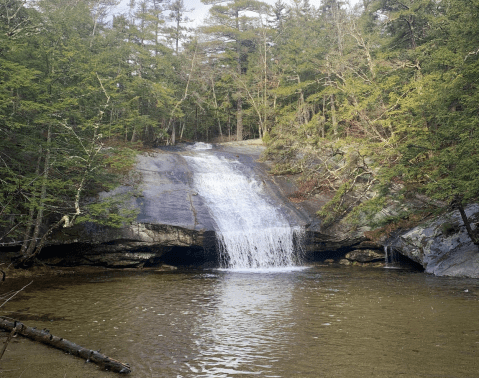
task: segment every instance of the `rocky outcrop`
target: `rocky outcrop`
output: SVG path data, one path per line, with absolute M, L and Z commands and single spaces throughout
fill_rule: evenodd
M 423 266 L 426 272 L 439 276 L 454 276 L 479 278 L 479 246 L 474 245 L 466 230 L 458 210 L 455 211 L 400 233 L 394 237 L 384 242 L 389 245 L 397 251 Z M 475 204 L 466 207 L 466 214 L 474 230 L 478 227 L 479 215 L 479 205 Z
M 133 222 L 132 224 L 121 228 L 101 227 L 91 224 L 83 224 L 57 232 L 49 247 L 43 250 L 40 257 L 47 264 L 63 266 L 90 265 L 96 265 L 116 268 L 123 267 L 138 267 L 158 265 L 167 262 L 175 264 L 174 254 L 183 249 L 183 259 L 189 255 L 189 259 L 178 263 L 178 265 L 186 265 L 199 261 L 203 263 L 215 260 L 215 232 L 206 229 L 194 230 L 178 226 L 159 224 Z
M 188 146 L 161 149 L 138 156 L 135 172 L 139 174 L 139 187 L 129 186 L 118 187 L 115 191 L 99 195 L 102 200 L 115 198 L 121 203 L 124 210 L 137 212 L 136 221 L 121 228 L 104 227 L 89 223 L 81 224 L 74 227 L 57 230 L 42 257 L 47 262 L 58 265 L 76 265 L 81 264 L 117 267 L 142 266 L 160 262 L 166 262 L 171 264 L 210 263 L 217 258 L 215 232 L 216 224 L 202 198 L 196 192 L 193 185 L 193 174 L 184 157 L 193 153 Z M 246 143 L 225 144 L 216 148 L 216 152 L 225 158 L 240 162 L 248 175 L 260 182 L 269 199 L 277 205 L 292 224 L 305 226 L 311 222 L 309 217 L 303 212 L 295 207 L 286 199 L 267 173 L 268 167 L 257 161 L 264 148 L 256 144 Z
M 291 175 L 275 175 L 270 178 L 276 187 L 284 197 L 289 199 L 292 206 L 302 213 L 309 217 L 310 222 L 306 230 L 307 234 L 305 249 L 307 257 L 311 260 L 322 260 L 327 259 L 325 252 L 338 251 L 346 252 L 355 248 L 363 249 L 370 248 L 382 248 L 381 245 L 368 241 L 363 232 L 371 229 L 369 228 L 354 226 L 345 222 L 338 223 L 333 227 L 328 227 L 326 230 L 322 225 L 317 213 L 332 197 L 333 193 L 324 193 L 297 199 L 295 196 L 298 192 L 298 187 L 296 181 L 299 176 Z M 362 244 L 369 242 L 367 246 Z
M 184 157 L 190 153 L 187 148 L 170 148 L 138 156 L 137 171 L 140 175 L 139 187 L 124 186 L 111 193 L 103 194 L 103 198 L 114 196 L 125 197 L 122 203 L 125 209 L 137 211 L 136 221 L 121 228 L 109 228 L 88 223 L 58 230 L 42 257 L 48 262 L 59 265 L 100 265 L 116 267 L 136 267 L 165 263 L 173 265 L 204 264 L 214 264 L 217 259 L 215 232 L 216 225 L 201 197 L 196 192 L 192 184 L 192 174 Z M 469 238 L 458 212 L 433 220 L 409 230 L 404 230 L 387 240 L 374 242 L 364 237 L 364 232 L 370 230 L 367 224 L 352 225 L 342 220 L 327 228 L 322 228 L 317 213 L 331 197 L 331 192 L 298 199 L 293 195 L 298 191 L 295 175 L 272 176 L 268 174 L 270 166 L 268 162 L 257 162 L 265 147 L 247 142 L 219 145 L 216 151 L 225 158 L 240 161 L 263 186 L 271 200 L 276 202 L 291 223 L 306 226 L 306 235 L 304 251 L 307 260 L 333 261 L 345 264 L 374 264 L 384 260 L 383 245 L 391 246 L 396 251 L 423 266 L 428 273 L 439 275 L 479 277 L 479 251 Z M 466 211 L 475 229 L 479 216 L 479 205 L 468 206 Z M 391 215 L 386 208 L 382 213 Z
M 350 261 L 356 261 L 362 263 L 369 263 L 373 262 L 384 261 L 385 257 L 384 258 L 384 253 L 379 253 L 373 250 L 367 249 L 365 250 L 354 250 L 350 252 L 345 255 L 345 258 Z
M 216 261 L 215 223 L 201 197 L 196 192 L 193 186 L 193 175 L 184 157 L 192 154 L 188 146 L 159 149 L 139 156 L 135 172 L 139 175 L 139 187 L 123 186 L 110 193 L 103 193 L 100 197 L 104 199 L 118 198 L 123 208 L 137 213 L 136 221 L 121 228 L 106 227 L 88 223 L 58 230 L 42 257 L 48 263 L 59 265 L 101 265 L 115 267 L 147 266 L 161 262 L 176 265 L 204 263 L 210 264 Z M 270 167 L 268 162 L 258 162 L 264 148 L 255 141 L 246 141 L 242 143 L 228 143 L 215 147 L 217 153 L 225 158 L 241 162 L 244 169 L 260 183 L 270 199 L 274 201 L 293 225 L 301 225 L 307 228 L 304 250 L 306 259 L 310 261 L 322 261 L 332 256 L 336 262 L 350 250 L 381 249 L 380 245 L 367 241 L 361 230 L 342 226 L 327 233 L 322 232 L 316 213 L 327 200 L 328 194 L 316 196 L 299 201 L 289 200 L 291 194 L 297 191 L 295 176 L 273 176 L 268 174 Z
M 334 223 L 321 227 L 320 222 L 313 222 L 309 229 L 310 241 L 307 247 L 308 254 L 312 259 L 324 261 L 331 259 L 343 265 L 350 265 L 356 263 L 364 264 L 367 258 L 364 254 L 371 248 L 372 264 L 384 260 L 383 246 L 391 246 L 395 252 L 405 257 L 423 267 L 425 272 L 440 276 L 479 277 L 479 247 L 473 243 L 468 234 L 458 211 L 455 211 L 410 229 L 400 229 L 394 236 L 387 239 L 383 237 L 376 242 L 367 239 L 364 232 L 373 231 L 365 218 L 359 223 L 353 224 L 344 216 L 338 219 Z M 314 215 L 333 197 L 334 193 L 321 193 L 299 199 L 295 198 L 297 187 L 293 176 L 276 176 L 274 181 L 293 201 L 296 206 L 311 215 L 314 220 Z M 378 212 L 374 220 L 378 222 L 382 219 L 392 218 L 405 211 L 418 210 L 424 210 L 425 204 L 431 201 L 418 195 L 414 198 L 409 198 L 407 202 L 393 201 Z M 472 205 L 467 208 L 467 214 L 474 230 L 478 227 L 479 213 L 479 205 Z M 327 251 L 338 251 L 335 255 Z

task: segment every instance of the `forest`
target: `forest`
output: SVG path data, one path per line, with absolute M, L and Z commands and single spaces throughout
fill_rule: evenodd
M 325 0 L 315 7 L 306 0 L 277 1 L 273 6 L 254 0 L 201 0 L 212 7 L 203 25 L 191 27 L 191 10 L 183 0 L 131 0 L 123 13 L 117 11 L 119 0 L 0 0 L 0 243 L 19 249 L 24 256 L 40 251 L 52 229 L 89 221 L 116 227 L 133 215 L 120 210 L 118 203 L 90 201 L 100 191 L 135 182 L 129 173 L 137 153 L 149 148 L 186 141 L 216 142 L 262 138 L 267 147 L 265 158 L 274 161 L 274 174 L 298 174 L 301 189 L 296 201 L 319 192 L 332 192 L 331 200 L 320 214 L 326 224 L 345 214 L 358 217 L 372 216 L 389 202 L 403 203 L 409 198 L 421 199 L 429 209 L 459 208 L 478 199 L 479 191 L 479 0 L 363 0 L 352 7 L 347 1 Z

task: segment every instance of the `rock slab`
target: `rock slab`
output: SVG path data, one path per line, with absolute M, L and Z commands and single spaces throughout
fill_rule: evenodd
M 425 267 L 425 272 L 440 276 L 450 276 L 479 278 L 479 246 L 474 245 L 468 234 L 458 211 L 455 211 L 407 231 L 386 242 L 401 253 Z M 479 218 L 479 203 L 468 206 L 465 210 L 474 230 L 476 229 Z

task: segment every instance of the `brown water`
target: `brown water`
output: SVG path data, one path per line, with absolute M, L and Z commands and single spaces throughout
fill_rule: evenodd
M 30 325 L 49 329 L 52 333 L 130 364 L 133 370 L 131 377 L 423 377 L 479 377 L 479 280 L 439 278 L 402 270 L 314 267 L 302 271 L 266 274 L 236 273 L 218 271 L 152 272 L 108 272 L 82 276 L 37 280 L 15 299 L 1 309 Z M 114 373 L 102 371 L 96 366 L 53 349 L 22 338 L 15 338 L 0 363 L 0 376 L 17 378 L 66 377 L 114 377 Z

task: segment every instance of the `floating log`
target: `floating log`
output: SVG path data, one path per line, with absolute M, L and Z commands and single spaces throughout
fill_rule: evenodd
M 11 332 L 15 327 L 17 333 L 28 338 L 48 345 L 89 361 L 97 364 L 108 370 L 123 374 L 127 374 L 131 372 L 129 365 L 110 358 L 96 351 L 85 348 L 65 339 L 53 335 L 46 329 L 42 330 L 38 330 L 35 328 L 29 327 L 22 323 L 17 321 L 13 321 L 0 317 L 0 328 Z

